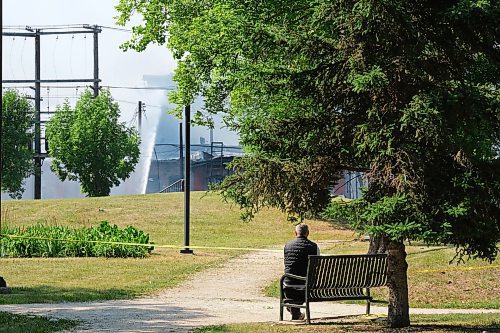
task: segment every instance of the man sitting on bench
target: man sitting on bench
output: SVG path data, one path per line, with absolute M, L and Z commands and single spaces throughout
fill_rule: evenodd
M 308 259 L 308 255 L 319 255 L 319 248 L 316 243 L 313 242 L 308 239 L 309 231 L 308 225 L 301 223 L 295 227 L 295 233 L 296 239 L 287 242 L 284 248 L 284 272 L 291 274 L 305 277 L 307 273 Z M 285 295 L 285 302 L 287 303 L 300 305 L 305 302 L 305 290 L 287 289 L 286 286 L 291 286 L 304 285 L 304 281 L 302 281 L 286 277 L 284 281 L 285 287 L 284 291 Z M 304 315 L 299 308 L 291 307 L 287 307 L 287 310 L 292 314 L 292 320 L 304 320 Z

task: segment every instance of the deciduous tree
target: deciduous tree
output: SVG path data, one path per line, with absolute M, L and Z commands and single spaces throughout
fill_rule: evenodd
M 119 122 L 119 107 L 108 91 L 104 90 L 95 98 L 90 90 L 86 90 L 81 96 L 73 110 L 67 101 L 62 106 L 58 106 L 56 113 L 49 121 L 46 132 L 49 144 L 49 154 L 52 159 L 51 169 L 63 181 L 67 179 L 81 182 L 81 191 L 92 197 L 109 195 L 111 188 L 129 177 L 138 162 L 140 153 L 139 148 L 140 139 L 136 131 Z
M 20 199 L 24 191 L 24 179 L 33 173 L 33 154 L 31 147 L 33 140 L 33 132 L 34 110 L 32 105 L 26 97 L 15 90 L 6 90 L 2 95 L 2 116 L 1 139 L 1 187 L 2 191 L 9 192 L 10 197 Z

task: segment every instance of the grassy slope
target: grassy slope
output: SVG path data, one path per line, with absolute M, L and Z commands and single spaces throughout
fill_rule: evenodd
M 0 304 L 17 303 L 72 301 L 80 301 L 134 297 L 176 285 L 188 275 L 242 252 L 239 251 L 196 250 L 194 256 L 179 255 L 178 250 L 158 249 L 149 257 L 142 259 L 68 258 L 0 258 L 0 273 L 12 289 L 12 294 L 0 295 Z M 105 219 L 120 226 L 133 225 L 149 233 L 155 244 L 183 245 L 183 195 L 179 193 L 118 197 L 29 201 L 2 201 L 2 224 L 15 225 L 27 225 L 37 223 L 82 226 L 94 225 Z M 192 194 L 191 207 L 191 245 L 245 247 L 264 247 L 283 243 L 292 236 L 292 226 L 281 213 L 274 210 L 264 210 L 250 223 L 242 223 L 239 219 L 239 210 L 223 203 L 218 195 L 201 193 Z M 348 239 L 353 237 L 352 231 L 338 230 L 324 222 L 310 221 L 315 239 Z
M 179 255 L 178 250 L 158 249 L 149 257 L 144 259 L 65 258 L 0 258 L 0 275 L 4 276 L 14 293 L 0 296 L 0 304 L 13 303 L 93 300 L 135 297 L 147 293 L 153 293 L 163 288 L 174 286 L 194 272 L 217 264 L 231 256 L 237 255 L 242 251 L 196 250 L 194 256 Z M 12 225 L 26 225 L 40 222 L 44 223 L 80 226 L 94 225 L 104 218 L 120 226 L 133 225 L 149 233 L 155 244 L 183 244 L 183 196 L 178 193 L 120 197 L 27 201 L 2 201 L 2 223 Z M 456 267 L 447 265 L 454 252 L 453 248 L 430 248 L 422 246 L 409 246 L 408 251 L 410 295 L 411 307 L 423 307 L 500 308 L 500 268 L 470 271 L 441 271 L 429 273 L 417 273 L 419 269 Z M 239 219 L 239 210 L 223 203 L 218 195 L 194 192 L 191 201 L 191 245 L 246 247 L 262 247 L 282 244 L 292 236 L 292 227 L 281 213 L 274 210 L 263 210 L 251 223 L 242 223 Z M 357 236 L 351 231 L 344 230 L 321 221 L 308 221 L 312 230 L 311 235 L 314 240 L 351 240 Z M 332 243 L 322 247 L 322 253 L 366 253 L 367 242 L 354 242 L 344 244 Z M 387 300 L 386 289 L 375 292 L 376 298 Z M 481 261 L 469 261 L 466 266 L 487 265 Z M 269 289 L 268 293 L 277 295 L 276 284 Z M 494 264 L 500 263 L 498 258 Z

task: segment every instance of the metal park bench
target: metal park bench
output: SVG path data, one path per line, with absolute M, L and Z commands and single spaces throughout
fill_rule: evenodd
M 306 277 L 297 276 L 292 274 L 284 274 L 280 281 L 280 321 L 283 321 L 283 307 L 306 308 L 306 323 L 310 325 L 310 310 L 309 303 L 314 302 L 348 300 L 366 300 L 366 313 L 370 314 L 370 305 L 372 298 L 370 295 L 370 288 L 375 287 L 385 286 L 387 281 L 387 254 L 376 254 L 374 255 L 337 255 L 323 256 L 313 255 L 309 256 L 308 268 Z M 289 289 L 304 290 L 305 294 L 305 305 L 298 305 L 285 302 L 284 289 Z M 288 277 L 299 280 L 304 281 L 305 285 L 284 285 L 284 277 Z

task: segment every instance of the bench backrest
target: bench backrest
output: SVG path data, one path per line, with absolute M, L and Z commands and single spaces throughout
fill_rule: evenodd
M 352 288 L 367 288 L 385 286 L 387 281 L 387 254 L 376 254 L 374 255 L 341 255 L 319 256 L 315 255 L 309 256 L 309 260 L 307 276 L 308 289 Z

